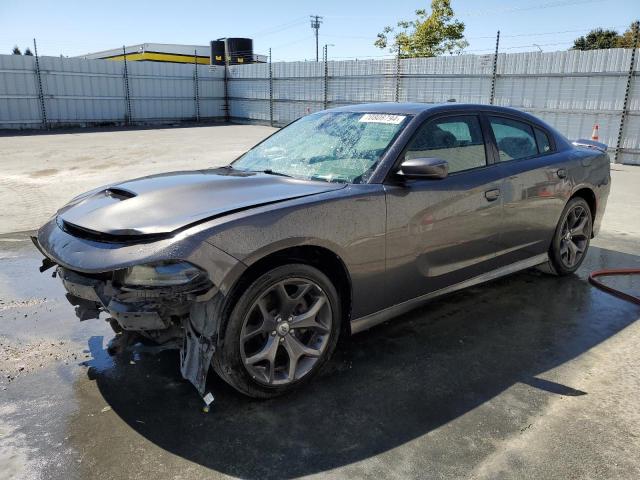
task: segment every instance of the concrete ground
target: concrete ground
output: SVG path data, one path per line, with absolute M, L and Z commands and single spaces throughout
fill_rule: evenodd
M 36 271 L 41 259 L 22 232 L 0 235 L 0 478 L 86 479 L 146 478 L 164 479 L 325 477 L 330 478 L 605 478 L 640 478 L 640 321 L 640 308 L 595 289 L 585 280 L 590 271 L 601 268 L 640 267 L 640 168 L 614 166 L 612 191 L 602 231 L 577 275 L 557 279 L 531 270 L 447 296 L 343 343 L 327 370 L 303 391 L 272 401 L 255 401 L 239 395 L 212 374 L 208 381 L 217 398 L 210 414 L 201 413 L 201 401 L 191 385 L 180 378 L 177 353 L 168 351 L 154 357 L 140 348 L 114 359 L 104 349 L 113 333 L 100 319 L 78 323 L 57 279 Z M 76 192 L 55 190 L 64 178 L 85 178 L 85 189 L 114 179 L 161 170 L 200 167 L 232 157 L 270 131 L 263 127 L 220 126 L 179 129 L 0 137 L 0 149 L 18 194 L 32 210 L 4 209 L 0 227 L 9 232 L 33 229 L 32 211 L 46 216 Z M 189 138 L 187 155 L 176 164 L 169 159 L 170 140 Z M 39 206 L 24 193 L 38 184 L 48 204 Z M 56 170 L 54 182 L 36 183 L 38 170 Z M 639 280 L 626 279 L 615 282 L 621 287 L 640 294 Z M 110 159 L 123 165 L 93 172 L 88 167 Z M 120 154 L 136 143 L 137 162 L 124 162 Z M 33 155 L 50 160 L 39 168 L 23 166 Z M 77 159 L 82 153 L 97 154 L 96 161 Z M 56 157 L 47 155 L 50 141 Z M 8 195 L 0 183 L 0 195 Z
M 0 163 L 2 170 L 0 181 L 0 234 L 34 229 L 39 227 L 61 206 L 73 197 L 92 188 L 141 176 L 164 172 L 214 167 L 227 164 L 276 129 L 264 126 L 218 125 L 185 128 L 127 129 L 88 129 L 46 132 L 25 132 L 19 135 L 9 132 L 0 133 Z

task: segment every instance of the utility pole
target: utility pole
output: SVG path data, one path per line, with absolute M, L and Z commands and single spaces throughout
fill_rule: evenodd
M 323 18 L 322 16 L 314 15 L 310 15 L 311 23 L 311 28 L 315 30 L 316 56 L 316 62 L 320 61 L 319 60 L 319 49 L 318 32 Z

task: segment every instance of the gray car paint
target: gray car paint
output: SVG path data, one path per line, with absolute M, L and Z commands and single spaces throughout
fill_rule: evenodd
M 398 312 L 394 305 L 407 308 L 435 294 L 545 261 L 547 250 L 562 209 L 569 197 L 580 188 L 588 188 L 596 197 L 595 233 L 599 227 L 610 185 L 608 156 L 598 150 L 574 147 L 554 129 L 534 117 L 512 109 L 490 106 L 453 104 L 435 105 L 386 103 L 343 107 L 333 110 L 411 115 L 412 119 L 388 149 L 366 184 L 344 185 L 286 179 L 260 174 L 231 179 L 215 171 L 172 174 L 144 178 L 110 187 L 130 192 L 138 197 L 114 199 L 99 191 L 62 209 L 59 219 L 53 218 L 38 231 L 37 242 L 42 252 L 56 263 L 74 271 L 95 274 L 159 260 L 174 259 L 188 260 L 207 271 L 217 290 L 217 303 L 206 315 L 193 313 L 202 333 L 208 318 L 222 315 L 220 296 L 225 297 L 247 268 L 267 256 L 290 247 L 305 245 L 324 248 L 337 256 L 346 269 L 352 300 L 348 313 L 355 331 L 360 331 Z M 401 181 L 395 174 L 404 148 L 418 127 L 434 115 L 469 112 L 510 116 L 539 125 L 552 137 L 557 152 L 529 159 L 495 164 L 495 146 L 489 138 L 490 163 L 485 167 L 441 179 Z M 497 187 L 502 193 L 498 202 L 488 202 L 483 192 Z M 68 232 L 61 228 L 60 218 L 86 230 Z M 566 179 L 557 177 L 558 169 L 566 169 Z M 147 219 L 144 212 L 156 209 Z
M 57 215 L 63 222 L 94 232 L 99 232 L 108 235 L 133 235 L 166 234 L 232 211 L 341 188 L 343 185 L 318 181 L 313 182 L 262 174 L 238 172 L 220 169 L 191 172 L 173 172 L 146 177 L 121 183 L 84 197 L 62 209 Z

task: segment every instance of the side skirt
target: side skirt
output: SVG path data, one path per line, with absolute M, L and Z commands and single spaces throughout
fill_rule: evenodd
M 483 283 L 529 268 L 548 262 L 548 255 L 545 253 L 491 271 L 464 281 L 395 305 L 366 316 L 356 319 L 351 322 L 351 327 L 352 335 L 366 330 L 380 323 L 413 310 L 427 301 L 433 298 L 479 284 Z

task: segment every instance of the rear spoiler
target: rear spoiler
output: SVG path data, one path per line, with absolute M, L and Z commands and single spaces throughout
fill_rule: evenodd
M 599 150 L 606 153 L 607 149 L 608 149 L 608 145 L 592 140 L 583 139 L 573 140 L 572 143 L 574 146 L 583 147 Z

